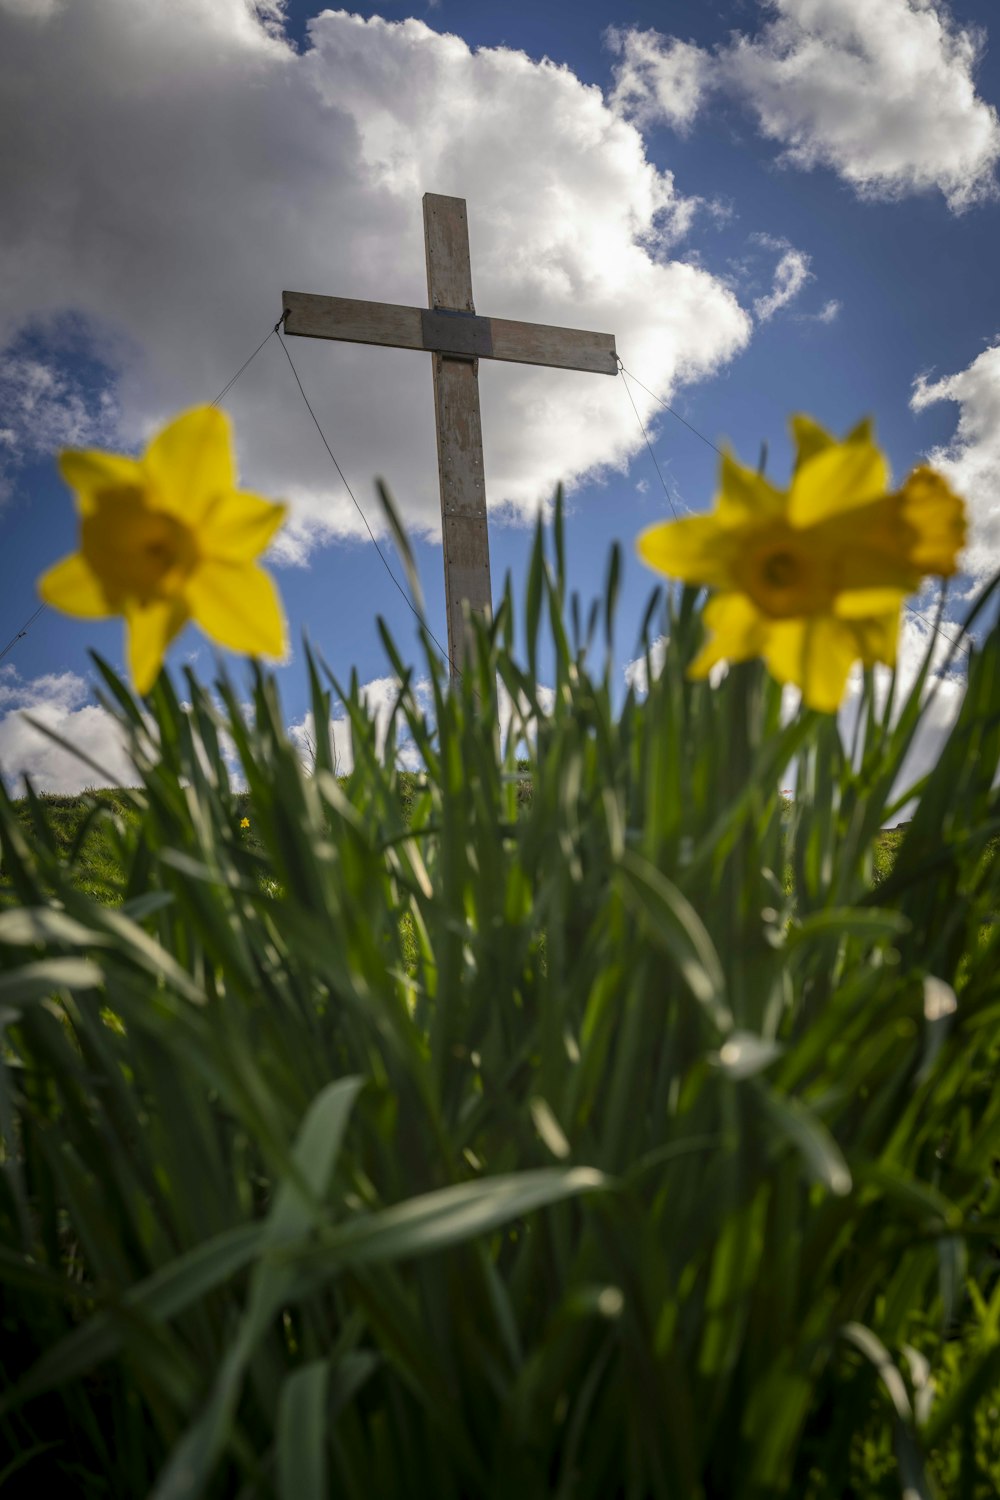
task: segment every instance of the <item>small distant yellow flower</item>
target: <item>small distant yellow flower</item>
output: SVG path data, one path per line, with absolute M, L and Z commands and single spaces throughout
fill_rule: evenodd
M 888 467 L 866 420 L 839 443 L 808 417 L 795 416 L 791 424 L 798 454 L 790 488 L 783 492 L 724 453 L 715 512 L 649 527 L 637 540 L 638 555 L 655 570 L 713 590 L 703 615 L 711 637 L 690 668 L 691 677 L 704 678 L 716 663 L 762 656 L 775 679 L 798 685 L 808 706 L 833 713 L 840 703 L 853 662 L 894 664 L 902 602 L 926 574 L 953 575 L 966 534 L 965 507 L 938 473 L 918 466 L 898 491 L 889 492 Z
M 227 416 L 216 408 L 205 406 L 183 413 L 162 430 L 138 459 L 92 450 L 64 450 L 58 459 L 62 476 L 74 491 L 81 522 L 80 550 L 57 564 L 39 579 L 39 593 L 46 602 L 69 614 L 87 618 L 123 614 L 127 627 L 129 668 L 137 693 L 147 693 L 156 679 L 167 647 L 191 618 L 216 642 L 235 651 L 281 656 L 285 647 L 285 624 L 279 597 L 271 577 L 255 561 L 284 519 L 287 507 L 237 489 Z
M 240 829 L 249 829 L 250 825 L 250 821 L 248 817 L 243 817 L 240 822 Z

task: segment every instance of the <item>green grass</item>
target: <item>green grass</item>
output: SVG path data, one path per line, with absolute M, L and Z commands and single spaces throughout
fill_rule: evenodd
M 141 784 L 123 792 L 107 889 L 81 887 L 82 849 L 39 834 L 45 811 L 0 800 L 0 842 L 12 903 L 0 916 L 0 1328 L 0 1478 L 95 1497 L 403 1495 L 717 1500 L 994 1495 L 1000 1338 L 997 863 L 1000 637 L 973 651 L 966 700 L 938 764 L 914 791 L 915 811 L 879 868 L 898 775 L 920 723 L 923 676 L 891 716 L 865 684 L 857 746 L 844 748 L 832 720 L 806 712 L 783 724 L 780 691 L 755 664 L 734 670 L 717 689 L 685 679 L 702 634 L 697 597 L 686 592 L 647 625 L 671 644 L 646 700 L 612 692 L 617 559 L 585 632 L 566 592 L 559 520 L 548 557 L 539 536 L 518 611 L 510 587 L 461 682 L 452 688 L 430 644 L 412 669 L 384 635 L 404 722 L 427 770 L 402 778 L 360 700 L 307 660 L 317 755 L 307 771 L 289 743 L 274 678 L 258 671 L 249 713 L 233 685 L 161 680 L 143 712 L 106 668 L 103 690 L 131 742 Z M 533 712 L 528 768 L 495 735 L 497 678 Z M 336 694 L 354 727 L 355 771 L 339 779 L 325 726 Z M 555 706 L 538 707 L 539 661 L 553 662 Z M 232 790 L 221 736 L 234 743 L 247 795 Z M 790 814 L 778 793 L 793 759 L 799 776 Z M 431 681 L 432 717 L 409 684 Z
M 99 789 L 76 795 L 43 794 L 36 799 L 23 798 L 14 804 L 20 826 L 29 839 L 39 838 L 51 847 L 73 877 L 82 893 L 109 904 L 117 904 L 121 900 L 123 876 L 122 841 L 126 825 L 136 820 L 132 797 L 128 789 Z M 9 878 L 0 867 L 0 903 L 9 898 L 12 888 Z
M 136 815 L 126 788 L 90 790 L 77 795 L 43 794 L 37 799 L 43 820 L 81 891 L 111 905 L 121 902 L 125 879 L 121 850 L 122 822 L 135 821 Z M 873 845 L 873 879 L 876 883 L 888 877 L 904 835 L 900 828 L 879 831 Z M 416 772 L 399 772 L 398 793 L 403 821 L 408 825 L 426 778 Z M 244 834 L 252 847 L 261 847 L 253 832 L 253 809 L 247 794 L 235 794 L 234 811 L 237 825 L 245 815 L 252 825 Z M 34 802 L 22 797 L 13 804 L 21 824 L 29 836 L 39 822 Z M 517 800 L 519 809 L 530 802 L 533 788 L 529 762 L 522 760 L 518 763 L 522 774 L 517 786 Z M 0 866 L 0 903 L 13 892 L 9 878 Z M 786 863 L 786 892 L 791 893 L 793 875 L 792 866 Z M 787 817 L 795 806 L 790 799 L 782 799 Z M 346 785 L 348 777 L 339 778 Z
M 135 788 L 99 788 L 76 794 L 45 794 L 15 799 L 11 805 L 27 838 L 38 836 L 53 847 L 62 865 L 80 892 L 108 905 L 120 905 L 126 887 L 128 855 L 123 841 L 127 827 L 135 827 L 140 819 L 135 806 Z M 408 825 L 426 778 L 416 772 L 399 771 L 396 789 L 403 821 Z M 253 809 L 248 793 L 234 793 L 233 814 L 237 829 L 245 816 L 251 825 L 240 833 L 251 848 L 262 849 L 253 829 Z M 518 807 L 529 804 L 532 792 L 529 762 L 517 762 L 522 773 L 516 789 Z M 0 906 L 15 899 L 11 880 L 0 861 Z M 341 785 L 347 785 L 348 777 L 340 777 Z

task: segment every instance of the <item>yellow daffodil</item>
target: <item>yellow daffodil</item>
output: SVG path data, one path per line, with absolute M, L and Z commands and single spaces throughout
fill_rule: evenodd
M 243 817 L 240 822 L 240 829 L 249 829 L 251 825 L 248 817 Z
M 797 454 L 791 486 L 784 492 L 724 453 L 715 512 L 652 526 L 637 539 L 638 554 L 655 570 L 713 591 L 703 611 L 710 638 L 689 671 L 694 678 L 705 677 L 716 663 L 762 656 L 775 679 L 798 686 L 807 705 L 831 713 L 838 707 L 853 662 L 894 664 L 902 602 L 926 574 L 953 575 L 966 532 L 964 506 L 938 473 L 918 466 L 898 491 L 890 491 L 887 462 L 874 442 L 870 424 L 864 421 L 840 443 L 806 416 L 791 419 Z
M 122 614 L 127 625 L 129 666 L 136 692 L 147 693 L 158 675 L 166 648 L 191 618 L 217 643 L 236 651 L 281 656 L 285 647 L 285 622 L 274 580 L 255 562 L 285 518 L 286 507 L 236 488 L 228 417 L 217 409 L 206 405 L 181 415 L 161 431 L 138 459 L 98 451 L 66 450 L 59 457 L 60 472 L 74 492 L 81 519 L 80 550 L 57 564 L 39 579 L 39 593 L 46 602 L 71 615 L 88 618 Z

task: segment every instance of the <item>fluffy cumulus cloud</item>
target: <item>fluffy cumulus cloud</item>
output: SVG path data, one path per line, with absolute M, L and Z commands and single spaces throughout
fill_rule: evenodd
M 23 680 L 13 667 L 0 668 L 0 773 L 10 788 L 19 792 L 27 775 L 38 793 L 77 793 L 91 787 L 137 784 L 138 776 L 127 751 L 124 736 L 116 721 L 93 701 L 88 683 L 72 671 Z M 64 746 L 45 733 L 45 728 L 68 743 Z
M 621 59 L 611 102 L 623 112 L 648 121 L 662 119 L 689 129 L 700 105 L 713 89 L 741 98 L 755 115 L 760 133 L 780 146 L 782 163 L 802 169 L 830 167 L 863 198 L 894 198 L 914 192 L 938 189 L 956 213 L 996 194 L 995 168 L 1000 155 L 1000 121 L 995 108 L 976 95 L 975 69 L 985 41 L 979 30 L 958 25 L 940 0 L 763 0 L 764 23 L 753 36 L 741 35 L 711 53 L 648 30 L 614 33 Z
M 951 441 L 928 452 L 928 461 L 943 472 L 966 501 L 970 520 L 970 541 L 963 557 L 964 569 L 979 583 L 996 571 L 1000 557 L 1000 342 L 982 352 L 966 369 L 935 381 L 922 376 L 915 382 L 910 405 L 919 412 L 934 402 L 951 401 L 959 404 L 959 422 Z
M 503 47 L 478 50 L 415 19 L 393 22 L 326 10 L 310 23 L 309 44 L 299 53 L 284 39 L 278 0 L 95 0 L 31 10 L 4 0 L 0 10 L 0 182 L 5 210 L 0 242 L 0 345 L 70 310 L 113 347 L 120 375 L 120 438 L 137 442 L 173 411 L 213 397 L 279 315 L 282 288 L 420 305 L 427 303 L 420 196 L 426 190 L 468 198 L 475 303 L 482 313 L 614 332 L 625 361 L 661 393 L 709 375 L 747 343 L 752 321 L 724 282 L 671 249 L 694 209 L 668 174 L 649 163 L 639 131 L 569 70 Z M 412 352 L 290 338 L 289 346 L 342 467 L 369 505 L 373 475 L 385 477 L 409 523 L 433 535 L 439 526 L 430 360 Z M 522 516 L 550 497 L 556 483 L 622 465 L 641 442 L 632 412 L 613 378 L 483 362 L 480 369 L 489 497 Z M 361 521 L 329 463 L 280 352 L 270 344 L 225 401 L 235 415 L 244 484 L 291 499 L 294 519 L 283 544 L 286 560 L 301 560 L 323 539 L 362 534 Z
M 888 197 L 937 188 L 956 212 L 996 192 L 994 171 L 1000 152 L 1000 122 L 995 109 L 976 96 L 974 73 L 983 40 L 976 31 L 956 26 L 944 5 L 928 0 L 768 0 L 772 18 L 754 38 L 739 37 L 718 61 L 727 84 L 744 95 L 756 115 L 762 134 L 782 145 L 785 162 L 800 168 L 831 167 L 862 196 Z
M 689 130 L 699 110 L 711 75 L 709 54 L 693 44 L 662 35 L 654 30 L 612 28 L 604 34 L 608 47 L 619 59 L 613 70 L 613 87 L 609 99 L 611 107 L 643 128 L 663 121 L 683 135 Z

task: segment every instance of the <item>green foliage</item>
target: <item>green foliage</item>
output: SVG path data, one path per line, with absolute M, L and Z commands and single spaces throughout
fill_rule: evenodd
M 807 712 L 782 725 L 779 690 L 756 665 L 738 668 L 715 690 L 684 678 L 702 628 L 692 592 L 668 603 L 666 663 L 645 697 L 617 699 L 610 662 L 618 567 L 587 623 L 568 601 L 558 518 L 551 562 L 538 537 L 518 626 L 510 588 L 455 686 L 424 641 L 432 715 L 410 688 L 416 676 L 384 636 L 401 695 L 384 750 L 354 684 L 346 698 L 356 769 L 341 781 L 327 728 L 335 682 L 308 659 L 317 744 L 307 771 L 289 743 L 273 677 L 257 672 L 250 713 L 227 681 L 213 695 L 188 676 L 184 708 L 163 676 L 144 715 L 107 668 L 103 677 L 142 776 L 115 828 L 119 905 L 81 888 L 77 867 L 33 805 L 31 838 L 12 803 L 0 801 L 4 867 L 17 903 L 0 914 L 0 1138 L 0 1479 L 14 1489 L 48 1480 L 83 1496 L 390 1496 L 727 1497 L 995 1494 L 991 1416 L 1000 1374 L 997 1033 L 1000 1001 L 995 771 L 1000 740 L 1000 636 L 973 654 L 964 709 L 879 882 L 874 853 L 920 713 L 921 680 L 893 718 L 866 684 L 850 754 L 831 720 Z M 405 722 L 426 769 L 406 782 L 394 767 L 394 729 Z M 496 730 L 498 678 L 521 716 L 502 747 Z M 221 734 L 236 746 L 247 797 L 231 789 Z M 799 771 L 791 809 L 777 791 L 793 758 Z M 553 706 L 541 702 L 538 662 L 551 662 Z
M 138 821 L 134 801 L 127 790 L 97 789 L 78 795 L 44 795 L 22 799 L 16 805 L 19 824 L 28 840 L 38 839 L 58 853 L 61 872 L 60 880 L 70 871 L 76 884 L 85 894 L 110 904 L 119 904 L 121 897 L 124 871 L 122 842 L 126 825 Z M 0 866 L 0 906 L 10 902 L 12 891 L 11 883 L 4 869 Z

